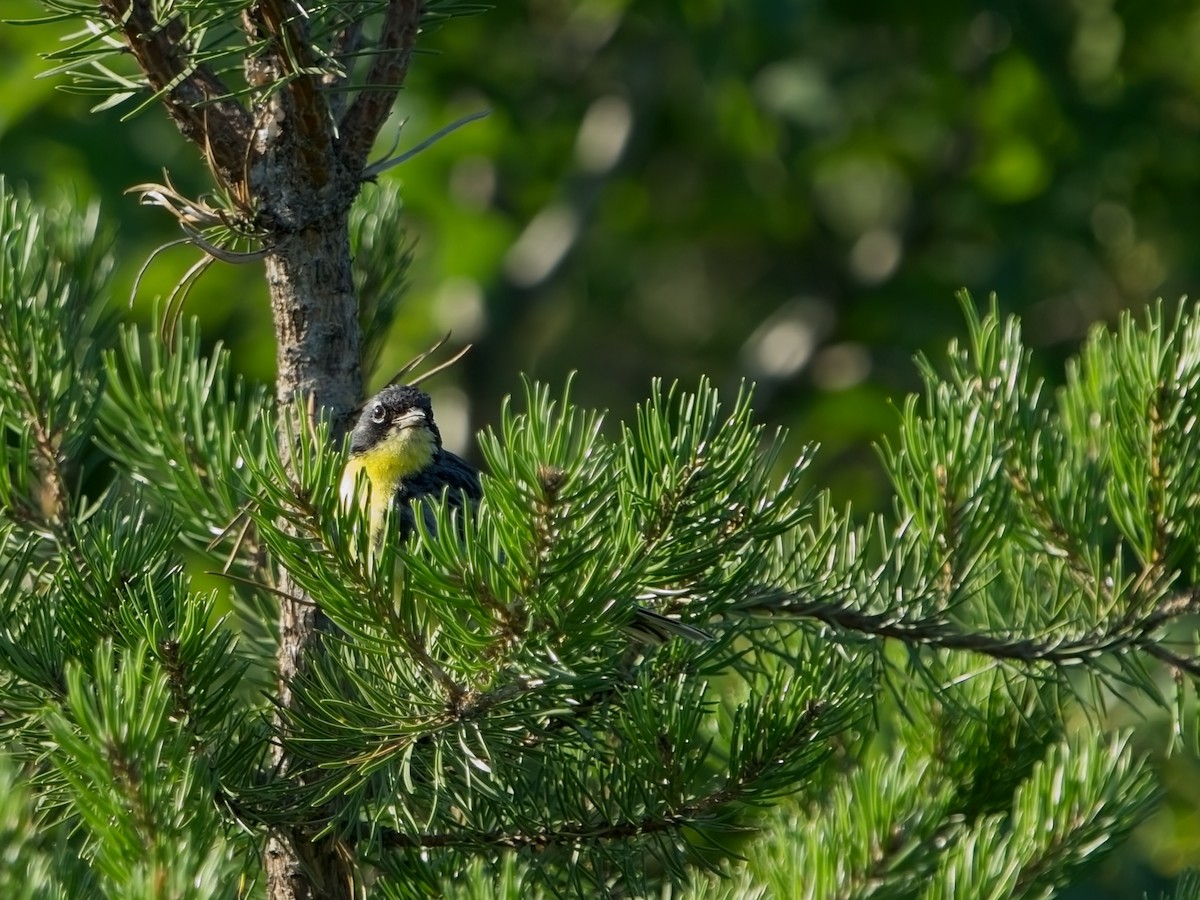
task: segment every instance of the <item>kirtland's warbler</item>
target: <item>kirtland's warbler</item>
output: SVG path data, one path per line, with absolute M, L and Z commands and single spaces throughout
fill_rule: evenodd
M 430 396 L 410 385 L 386 387 L 367 403 L 351 435 L 349 459 L 341 482 L 341 495 L 344 503 L 362 502 L 356 495 L 359 473 L 365 473 L 369 486 L 369 522 L 372 543 L 382 539 L 388 506 L 396 504 L 402 541 L 414 532 L 416 508 L 421 508 L 427 525 L 433 527 L 432 511 L 424 504 L 414 507 L 414 501 L 438 498 L 445 492 L 446 502 L 464 515 L 471 513 L 482 495 L 478 471 L 460 457 L 443 447 L 441 436 L 434 419 Z M 660 643 L 675 635 L 698 641 L 711 639 L 707 632 L 638 606 L 627 629 L 644 640 Z

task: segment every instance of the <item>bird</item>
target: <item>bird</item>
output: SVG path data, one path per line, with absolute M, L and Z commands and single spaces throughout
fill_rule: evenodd
M 436 528 L 431 508 L 419 501 L 444 497 L 446 502 L 461 515 L 472 515 L 483 494 L 478 470 L 461 457 L 445 448 L 434 415 L 430 396 L 412 385 L 399 384 L 385 387 L 365 404 L 350 437 L 349 454 L 340 485 L 341 502 L 348 507 L 365 499 L 359 491 L 359 479 L 364 474 L 370 490 L 367 494 L 369 530 L 372 546 L 383 540 L 389 507 L 397 507 L 401 541 L 407 541 L 416 529 L 416 506 L 420 506 L 427 531 Z M 647 643 L 661 644 L 676 636 L 698 642 L 712 640 L 712 636 L 698 628 L 637 605 L 625 630 Z
M 365 473 L 369 488 L 368 518 L 372 545 L 382 540 L 388 508 L 394 505 L 398 508 L 401 539 L 407 539 L 416 528 L 413 501 L 425 498 L 436 499 L 445 491 L 447 501 L 455 510 L 473 509 L 483 495 L 478 471 L 458 455 L 444 448 L 428 394 L 410 385 L 393 385 L 385 388 L 368 401 L 351 433 L 349 456 L 340 485 L 342 503 L 348 506 L 361 499 L 356 494 L 360 473 Z M 431 509 L 423 509 L 425 523 L 432 530 L 435 526 Z

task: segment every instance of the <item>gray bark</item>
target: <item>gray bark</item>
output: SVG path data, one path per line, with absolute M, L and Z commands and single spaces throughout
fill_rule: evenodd
M 391 0 L 378 21 L 378 32 L 364 81 L 369 88 L 353 93 L 330 72 L 319 75 L 322 54 L 333 54 L 350 73 L 359 57 L 363 22 L 349 20 L 324 48 L 314 47 L 306 19 L 284 0 L 257 0 L 243 11 L 241 24 L 254 48 L 244 59 L 247 82 L 261 89 L 249 110 L 202 60 L 193 58 L 181 16 L 159 21 L 160 8 L 151 0 L 98 0 L 179 130 L 202 150 L 217 183 L 235 203 L 225 214 L 262 240 L 277 340 L 278 387 L 281 415 L 295 415 L 297 398 L 303 400 L 303 417 L 329 416 L 338 440 L 361 396 L 361 342 L 348 236 L 348 213 L 363 179 L 369 153 L 405 79 L 421 21 L 422 0 Z M 314 841 L 305 825 L 276 830 L 266 848 L 267 896 L 272 900 L 349 899 L 355 892 L 354 849 L 328 839 Z M 319 612 L 285 571 L 280 573 L 279 704 L 286 709 L 292 701 L 291 683 L 317 640 Z M 285 773 L 289 764 L 280 747 L 275 763 Z M 303 436 L 312 432 L 292 421 L 290 433 Z M 289 450 L 281 434 L 281 451 Z
M 267 272 L 276 329 L 278 372 L 277 393 L 282 413 L 295 409 L 293 398 L 302 398 L 307 409 L 332 413 L 338 438 L 361 394 L 360 337 L 357 318 L 357 301 L 352 282 L 347 214 L 282 240 L 267 259 Z M 318 898 L 351 898 L 354 880 L 346 855 L 326 840 L 315 844 L 302 828 L 272 834 L 266 850 L 267 896 L 273 900 L 314 900 Z M 291 682 L 318 641 L 318 609 L 286 572 L 281 572 L 278 665 L 279 702 L 284 709 L 292 703 Z M 287 762 L 279 749 L 275 762 L 286 772 Z M 281 438 L 281 451 L 287 453 L 286 441 Z M 307 433 L 293 426 L 293 434 Z

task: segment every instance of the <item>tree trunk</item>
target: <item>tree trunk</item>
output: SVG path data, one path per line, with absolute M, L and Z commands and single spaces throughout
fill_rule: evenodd
M 352 278 L 347 204 L 335 223 L 325 219 L 294 235 L 283 236 L 273 248 L 265 263 L 277 338 L 278 399 L 286 405 L 297 395 L 334 414 L 336 426 L 344 428 L 347 416 L 361 400 L 360 341 L 357 300 Z
M 347 214 L 362 183 L 368 156 L 405 80 L 422 17 L 423 0 L 388 0 L 369 51 L 360 46 L 361 28 L 374 12 L 348 3 L 340 32 L 314 40 L 308 17 L 283 0 L 258 0 L 232 13 L 250 43 L 242 58 L 247 82 L 256 90 L 248 109 L 189 41 L 186 15 L 167 16 L 150 0 L 99 0 L 99 8 L 138 64 L 149 87 L 158 92 L 179 129 L 203 151 L 219 186 L 236 201 L 223 213 L 262 237 L 277 341 L 278 387 L 281 415 L 294 418 L 330 415 L 334 440 L 340 440 L 361 395 L 362 382 L 357 300 L 352 278 Z M 301 826 L 272 834 L 266 851 L 267 895 L 271 900 L 312 900 L 319 897 L 349 898 L 355 891 L 351 855 L 331 841 L 314 842 Z M 319 611 L 284 572 L 280 576 L 279 708 L 292 705 L 291 683 L 316 639 Z M 350 75 L 360 58 L 370 58 L 364 81 L 347 106 Z M 295 421 L 280 433 L 280 451 L 288 462 L 287 434 L 303 437 L 312 432 Z M 165 206 L 193 228 L 194 203 L 178 208 Z M 286 774 L 288 760 L 277 744 L 275 763 Z
M 352 280 L 347 215 L 334 222 L 326 219 L 318 225 L 281 239 L 267 259 L 267 274 L 276 329 L 279 409 L 283 416 L 297 410 L 293 400 L 302 397 L 307 416 L 319 410 L 333 416 L 334 440 L 339 440 L 361 395 L 360 342 L 357 301 Z M 270 900 L 304 900 L 352 898 L 355 878 L 346 857 L 329 838 L 314 843 L 302 828 L 271 835 L 266 849 L 267 895 Z M 318 609 L 284 571 L 280 577 L 280 628 L 278 653 L 279 703 L 285 709 L 292 703 L 291 682 L 318 636 Z M 276 765 L 287 766 L 281 748 L 276 748 Z M 282 454 L 290 454 L 283 430 L 280 440 Z M 308 434 L 293 422 L 292 434 Z

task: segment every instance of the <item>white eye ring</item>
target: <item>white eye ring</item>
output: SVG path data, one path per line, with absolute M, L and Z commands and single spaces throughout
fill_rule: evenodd
M 386 410 L 382 403 L 376 402 L 372 408 L 371 413 L 371 421 L 376 424 L 383 424 L 386 419 Z

